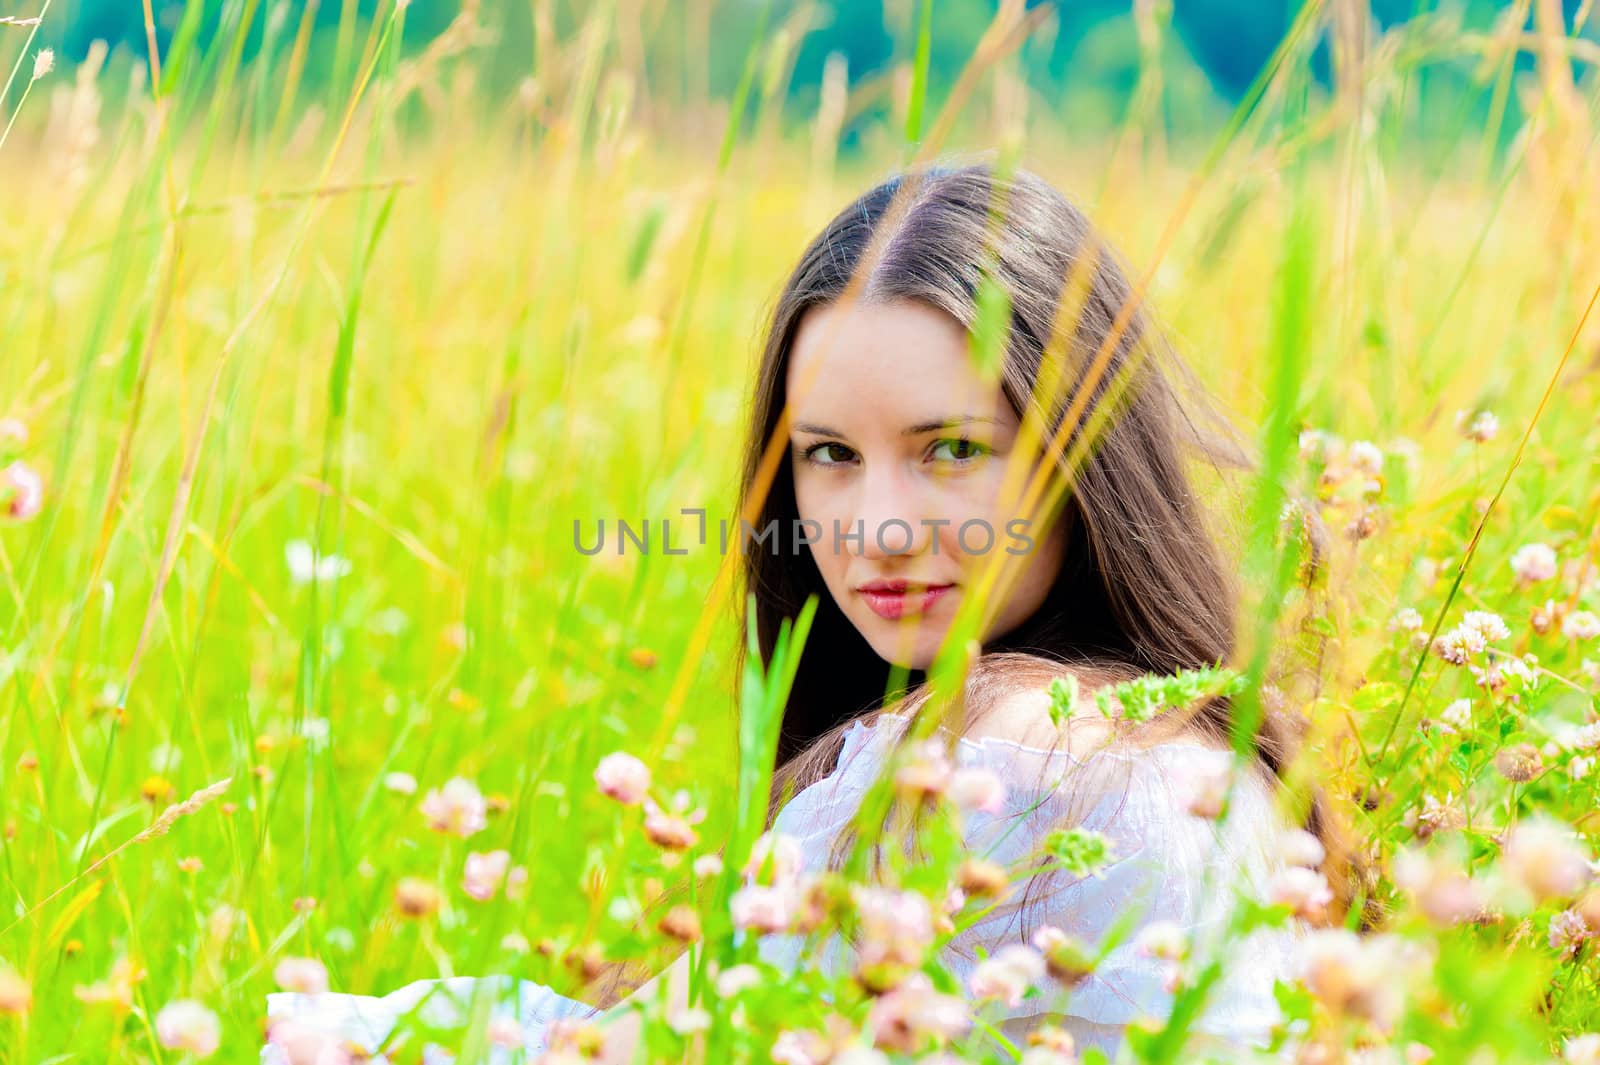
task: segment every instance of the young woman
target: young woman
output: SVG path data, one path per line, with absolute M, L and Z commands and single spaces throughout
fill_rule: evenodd
M 1284 724 L 1269 714 L 1254 733 L 1255 769 L 1234 779 L 1225 824 L 1198 815 L 1195 781 L 1210 779 L 1235 726 L 1227 697 L 1141 725 L 1055 725 L 1050 714 L 1049 681 L 1074 676 L 1086 693 L 1121 678 L 1227 664 L 1235 652 L 1235 583 L 1185 465 L 1194 456 L 1218 469 L 1249 465 L 1142 307 L 1114 253 L 1096 238 L 1081 213 L 1040 177 L 977 165 L 932 168 L 888 179 L 840 212 L 807 248 L 778 298 L 756 380 L 740 511 L 759 538 L 746 545 L 744 584 L 753 597 L 756 646 L 770 660 L 782 620 L 820 602 L 781 722 L 771 828 L 798 840 L 805 873 L 836 866 L 865 787 L 894 759 L 917 714 L 945 711 L 929 698 L 928 672 L 947 643 L 980 650 L 945 736 L 956 764 L 988 769 L 1007 784 L 1006 810 L 963 821 L 971 840 L 997 841 L 1005 860 L 1026 863 L 1050 830 L 1072 824 L 1104 832 L 1117 859 L 1100 877 L 1039 882 L 945 946 L 952 971 L 970 974 L 978 958 L 1050 927 L 1094 943 L 1130 905 L 1140 910 L 1135 929 L 1169 929 L 1200 939 L 1221 927 L 1235 886 L 1262 895 L 1282 868 L 1286 827 L 1273 812 L 1273 792 L 1290 752 Z M 1001 1028 L 1014 1038 L 1047 1017 L 1087 1044 L 1115 1047 L 1129 1024 L 1171 1008 L 1166 965 L 1135 933 L 1071 990 L 1014 1004 Z M 1274 1019 L 1273 980 L 1290 975 L 1286 939 L 1274 933 L 1240 952 L 1196 1030 L 1222 1042 L 1263 1044 Z M 328 1030 L 375 1039 L 437 982 L 425 981 L 387 997 L 272 995 L 281 1044 Z M 521 1018 L 540 1047 L 544 1021 L 591 1014 L 594 1008 L 537 985 L 521 985 Z M 628 1061 L 638 1030 L 631 1012 L 609 1024 L 604 1061 Z M 684 993 L 686 957 L 633 994 Z M 761 941 L 764 958 L 792 964 L 799 945 L 775 934 Z M 1320 836 L 1324 820 L 1315 805 L 1307 827 Z M 597 1005 L 616 1007 L 615 983 Z

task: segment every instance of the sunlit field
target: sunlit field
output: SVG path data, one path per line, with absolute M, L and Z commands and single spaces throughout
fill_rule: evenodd
M 675 554 L 577 550 L 574 526 L 678 519 L 685 507 L 732 519 L 748 391 L 770 305 L 807 240 L 859 192 L 914 161 L 992 159 L 1032 168 L 1072 197 L 1122 252 L 1175 345 L 1254 447 L 1258 472 L 1203 476 L 1248 583 L 1247 643 L 1271 639 L 1294 665 L 1265 688 L 1251 658 L 1235 663 L 1257 700 L 1304 717 L 1309 731 L 1295 779 L 1321 786 L 1374 873 L 1362 889 L 1370 933 L 1324 952 L 1319 978 L 1281 994 L 1306 1061 L 1600 1061 L 1599 929 L 1600 765 L 1600 196 L 1594 47 L 1543 9 L 1480 28 L 1432 14 L 1334 50 L 1329 73 L 1313 78 L 1312 43 L 1350 34 L 1350 10 L 1307 8 L 1251 91 L 1172 124 L 1171 28 L 1145 10 L 1149 63 L 1127 109 L 1086 130 L 1016 76 L 1015 49 L 1041 16 L 1011 6 L 943 92 L 931 92 L 915 49 L 877 80 L 837 70 L 805 112 L 781 102 L 803 23 L 776 11 L 758 36 L 715 41 L 745 72 L 727 98 L 653 94 L 633 50 L 656 4 L 599 4 L 546 25 L 537 61 L 495 46 L 495 12 L 472 5 L 432 43 L 399 32 L 418 5 L 347 25 L 343 66 L 308 48 L 298 16 L 233 10 L 211 40 L 175 32 L 153 71 L 141 53 L 41 61 L 33 25 L 0 25 L 6 101 L 0 246 L 0 1062 L 256 1060 L 272 991 L 305 983 L 374 995 L 426 977 L 510 972 L 577 996 L 599 959 L 670 960 L 674 939 L 636 915 L 701 856 L 753 838 L 748 815 L 766 800 L 731 772 L 741 756 L 736 562 L 673 520 Z M 729 1000 L 707 994 L 709 1031 L 657 1023 L 649 1038 L 662 1060 L 769 1061 L 781 1030 L 823 1027 L 821 1001 L 788 1002 L 781 986 L 752 995 L 736 1021 Z M 645 761 L 659 802 L 705 813 L 686 856 L 656 845 L 637 811 L 600 794 L 595 767 L 616 750 Z M 728 939 L 727 899 L 743 857 L 729 850 L 726 875 L 700 882 L 707 949 Z M 1130 1060 L 1189 1060 L 1180 1029 L 1130 1049 Z M 426 1037 L 472 1061 L 489 1048 L 479 1025 Z M 1017 1060 L 983 1044 L 978 1028 L 954 1045 L 955 1060 Z M 521 872 L 475 879 L 467 856 L 497 851 Z M 1329 535 L 1314 561 L 1298 534 L 1311 507 Z M 508 94 L 483 87 L 506 64 L 527 69 Z M 1425 90 L 1448 75 L 1463 94 L 1440 103 Z M 241 53 L 242 18 L 269 38 Z M 391 1057 L 420 1061 L 420 1036 Z

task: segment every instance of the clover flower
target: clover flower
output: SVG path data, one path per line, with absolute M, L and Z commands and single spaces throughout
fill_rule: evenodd
M 945 746 L 938 739 L 927 739 L 917 744 L 913 749 L 906 763 L 896 770 L 894 777 L 895 788 L 904 796 L 915 799 L 931 799 L 940 797 L 950 785 L 953 771 Z
M 1558 559 L 1555 551 L 1548 545 L 1541 542 L 1534 542 L 1521 547 L 1511 556 L 1510 565 L 1518 581 L 1525 585 L 1551 579 L 1556 576 L 1558 569 Z
M 487 826 L 487 802 L 475 784 L 463 777 L 451 778 L 441 789 L 430 790 L 422 802 L 420 808 L 431 829 L 467 838 Z
M 182 1050 L 199 1058 L 209 1057 L 219 1049 L 221 1035 L 220 1024 L 215 1014 L 201 1003 L 192 1000 L 180 999 L 166 1004 L 156 1015 L 154 1024 L 159 1042 L 167 1049 Z
M 977 998 L 1001 1000 L 1010 1009 L 1020 1005 L 1027 991 L 1042 979 L 1046 970 L 1046 962 L 1042 955 L 1032 948 L 1021 944 L 1007 944 L 977 965 L 969 979 L 969 987 Z
M 1583 610 L 1568 614 L 1562 621 L 1562 632 L 1566 638 L 1579 641 L 1586 641 L 1600 636 L 1600 617 L 1591 611 Z
M 41 511 L 43 504 L 43 478 L 30 466 L 19 459 L 0 469 L 0 513 L 11 520 L 19 522 L 32 519 Z
M 285 957 L 274 967 L 273 976 L 278 986 L 286 990 L 308 995 L 322 994 L 328 990 L 329 984 L 327 970 L 323 963 L 317 959 L 305 957 Z
M 1445 927 L 1477 919 L 1485 912 L 1487 899 L 1483 887 L 1464 872 L 1459 863 L 1443 855 L 1430 855 L 1417 850 L 1405 850 L 1397 854 L 1393 863 L 1394 882 L 1411 897 L 1426 919 L 1438 926 Z
M 624 805 L 638 805 L 646 798 L 651 784 L 651 774 L 649 768 L 639 759 L 624 752 L 614 752 L 601 759 L 594 773 L 595 782 L 602 794 Z
M 1519 823 L 1508 836 L 1502 851 L 1502 866 L 1512 881 L 1525 890 L 1538 902 L 1570 897 L 1578 892 L 1589 879 L 1590 871 L 1586 854 L 1576 840 L 1570 828 L 1544 816 L 1537 816 Z
M 1005 785 L 992 771 L 982 768 L 963 768 L 955 771 L 950 779 L 948 793 L 949 799 L 961 808 L 996 815 L 1003 811 L 1006 793 Z

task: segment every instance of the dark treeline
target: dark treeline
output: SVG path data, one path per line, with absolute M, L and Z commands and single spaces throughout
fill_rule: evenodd
M 787 26 L 799 43 L 789 56 L 786 109 L 798 117 L 814 111 L 828 57 L 841 56 L 852 86 L 909 60 L 916 44 L 917 0 L 610 0 L 618 23 L 607 46 L 630 52 L 647 96 L 662 108 L 731 96 L 765 17 L 766 37 Z M 1169 123 L 1183 129 L 1188 107 L 1214 112 L 1236 100 L 1263 67 L 1300 6 L 1289 0 L 1172 0 L 1151 5 L 1162 32 Z M 1023 77 L 1044 100 L 1060 102 L 1063 121 L 1116 122 L 1137 82 L 1141 59 L 1135 19 L 1128 0 L 1067 0 L 1029 41 L 1018 58 Z M 337 88 L 354 76 L 352 66 L 375 12 L 387 12 L 393 0 L 188 0 L 201 8 L 199 43 L 205 49 L 220 35 L 233 36 L 242 16 L 251 20 L 243 48 L 247 62 L 266 42 L 281 56 L 309 16 L 312 54 L 302 81 L 308 89 Z M 414 0 L 406 13 L 405 48 L 417 51 L 439 36 L 465 8 L 488 31 L 475 44 L 484 92 L 507 96 L 540 65 L 538 19 L 544 19 L 555 40 L 569 41 L 600 0 Z M 55 0 L 37 39 L 69 61 L 82 57 L 97 38 L 130 61 L 143 59 L 146 37 L 140 0 Z M 997 0 L 934 0 L 930 88 L 935 99 L 952 84 L 996 10 Z M 1449 17 L 1468 29 L 1488 30 L 1506 5 L 1483 0 L 1370 0 L 1371 21 L 1382 31 L 1412 20 Z M 1455 69 L 1432 68 L 1432 95 L 1482 94 L 1467 78 L 1474 64 L 1464 59 Z M 152 0 L 158 46 L 165 52 L 185 15 L 185 0 Z M 1329 79 L 1329 47 L 1324 41 L 1316 55 L 1317 77 Z M 1563 0 L 1570 24 L 1581 0 Z M 869 110 L 858 122 L 882 116 Z

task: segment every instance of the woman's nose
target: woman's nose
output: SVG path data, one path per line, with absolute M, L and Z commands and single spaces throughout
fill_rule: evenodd
M 863 478 L 855 525 L 849 529 L 850 539 L 840 538 L 843 549 L 865 559 L 881 560 L 898 556 L 916 556 L 925 550 L 930 538 L 930 528 L 923 519 L 924 511 L 914 487 L 899 470 L 888 469 L 878 476 Z

